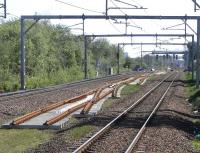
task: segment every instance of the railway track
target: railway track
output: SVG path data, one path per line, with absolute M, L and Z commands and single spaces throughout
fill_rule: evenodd
M 124 152 L 128 153 L 132 152 L 135 145 L 142 134 L 146 126 L 156 111 L 159 107 L 170 88 L 173 82 L 177 75 L 177 73 L 173 73 L 168 76 L 160 82 L 149 91 L 143 96 L 120 114 L 98 132 L 81 145 L 75 150 L 76 146 L 72 149 L 73 153 L 88 152 L 116 152 L 114 153 L 120 152 Z
M 104 77 L 90 79 L 86 79 L 84 80 L 71 83 L 63 84 L 59 85 L 51 86 L 44 88 L 31 89 L 18 91 L 14 92 L 4 93 L 0 93 L 0 101 L 6 100 L 6 98 L 10 98 L 8 99 L 15 98 L 19 98 L 23 96 L 29 96 L 39 94 L 55 91 L 59 90 L 63 90 L 67 88 L 71 88 L 73 87 L 85 85 L 89 83 L 93 83 L 108 82 L 110 81 L 111 82 L 120 80 L 124 78 L 127 78 L 133 75 L 137 75 L 134 73 L 125 73 L 127 74 L 112 75 Z
M 48 88 L 33 90 L 22 93 L 7 94 L 3 96 L 0 97 L 0 123 L 2 123 L 7 120 L 7 121 L 13 119 L 11 118 L 21 116 L 27 113 L 51 104 L 56 102 L 61 101 L 75 97 L 85 93 L 95 88 L 102 87 L 102 85 L 113 83 L 127 78 L 132 76 L 136 76 L 141 74 L 143 73 L 129 73 L 127 74 L 117 75 L 101 78 L 83 81 L 70 84 L 62 85 L 53 87 L 53 88 L 48 89 Z
M 89 92 L 83 94 L 75 97 L 51 104 L 29 113 L 22 116 L 12 121 L 8 127 L 18 127 L 21 125 L 20 124 L 24 123 L 29 125 L 30 124 L 29 120 L 33 121 L 34 123 L 36 122 L 39 128 L 39 124 L 40 126 L 41 124 L 42 128 L 48 128 L 48 126 L 53 125 L 53 124 L 58 122 L 67 117 L 73 113 L 81 109 L 81 114 L 88 114 L 93 105 L 97 103 L 104 98 L 112 94 L 112 96 L 116 96 L 119 89 L 122 85 L 127 84 L 134 81 L 138 79 L 142 80 L 146 78 L 142 75 L 138 75 L 138 76 L 125 79 L 122 80 L 116 83 L 112 83 L 102 86 L 104 87 L 94 89 L 89 91 Z M 36 120 L 40 120 L 41 122 L 40 123 Z M 51 116 L 48 119 L 47 116 Z M 7 127 L 7 125 L 4 126 Z

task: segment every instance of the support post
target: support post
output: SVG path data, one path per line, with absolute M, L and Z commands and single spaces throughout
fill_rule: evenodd
M 7 16 L 7 7 L 6 0 L 4 0 L 4 18 L 8 17 Z
M 200 51 L 199 53 L 200 45 L 200 20 L 198 17 L 197 22 L 197 49 L 196 58 L 197 62 L 196 63 L 196 88 L 199 88 L 199 76 L 200 72 L 199 74 L 200 70 L 200 64 L 199 66 L 200 62 L 199 55 Z
M 184 24 L 185 26 L 184 30 L 185 28 L 185 39 L 186 41 L 187 29 L 187 20 L 186 18 Z
M 85 17 L 83 13 L 82 17 L 83 23 L 83 32 L 84 46 L 84 78 L 87 79 L 88 79 L 88 66 L 87 63 L 88 65 L 87 61 L 88 59 L 87 55 L 88 57 L 87 52 L 87 39 L 85 35 Z
M 24 19 L 21 18 L 21 35 L 20 35 L 21 37 L 20 42 L 21 40 L 20 53 L 20 80 L 21 88 L 19 89 L 24 90 L 25 90 L 26 87 L 25 82 L 25 26 Z
M 121 73 L 120 72 L 120 45 L 118 44 L 117 57 L 117 74 Z
M 156 48 L 157 46 L 157 33 L 156 35 Z
M 185 57 L 185 67 L 188 71 L 189 69 L 190 63 L 189 65 L 190 59 L 190 53 L 187 54 L 186 52 Z M 187 36 L 186 38 L 187 32 L 187 19 L 185 19 L 184 23 L 185 29 L 184 27 L 185 33 L 185 42 L 186 44 L 186 40 Z M 184 46 L 184 47 L 186 51 L 186 46 Z M 186 14 L 185 16 L 187 16 Z
M 88 60 L 87 53 L 87 40 L 85 35 L 84 37 L 84 67 L 85 79 L 88 79 L 88 68 L 87 63 L 88 65 L 87 60 Z
M 125 25 L 125 34 L 127 34 L 128 23 L 126 18 L 125 22 L 126 20 Z
M 142 42 L 141 45 L 141 69 L 143 64 L 143 60 L 142 49 Z
M 194 0 L 194 10 L 196 13 L 196 0 Z
M 84 13 L 83 15 L 83 25 L 82 23 L 83 27 L 83 36 L 85 36 L 85 24 Z
M 194 48 L 195 50 L 194 43 L 194 36 L 192 36 L 192 43 L 191 56 L 191 66 L 192 76 L 192 80 L 194 80 Z
M 108 15 L 108 0 L 106 0 L 106 7 L 105 14 L 107 18 Z

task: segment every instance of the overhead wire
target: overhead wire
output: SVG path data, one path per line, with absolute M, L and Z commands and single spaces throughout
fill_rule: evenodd
M 158 29 L 163 29 L 163 27 L 159 24 L 153 20 L 150 21 L 153 23 L 158 27 L 160 28 Z M 143 6 L 134 0 L 131 0 L 131 1 L 136 3 L 137 5 L 141 6 Z M 150 14 L 146 11 L 148 10 L 143 10 L 146 15 L 148 15 Z M 156 39 L 159 40 L 162 42 L 168 42 L 168 40 L 164 40 Z M 166 48 L 165 47 L 165 49 L 166 49 Z
M 109 20 L 108 20 L 110 24 L 114 29 L 120 33 L 122 32 Z
M 130 0 L 134 3 L 135 3 L 141 7 L 144 7 L 136 1 L 134 0 Z
M 20 17 L 16 15 L 11 13 L 7 13 L 7 15 L 13 16 L 19 19 Z
M 97 11 L 86 8 L 81 7 L 73 4 L 69 3 L 59 0 L 54 0 L 60 3 L 62 3 L 69 6 L 80 9 L 87 11 L 93 12 L 93 13 L 106 14 L 103 12 Z
M 89 9 L 74 5 L 74 4 L 69 3 L 59 0 L 54 0 L 56 1 L 63 4 L 76 8 L 87 11 L 93 12 L 93 13 L 106 14 L 103 12 L 97 11 Z M 112 24 L 110 20 L 108 20 L 111 26 L 117 31 L 121 33 L 121 31 L 113 24 Z
M 153 20 L 149 20 L 156 25 L 158 28 L 159 26 L 161 30 L 162 27 L 160 25 Z M 135 3 L 141 7 L 143 7 L 141 4 L 134 0 L 130 0 Z M 146 15 L 150 15 L 149 14 L 145 8 L 144 10 L 143 10 Z M 146 33 L 147 33 L 147 32 L 146 31 Z
M 139 27 L 141 27 L 134 22 L 135 21 L 130 20 L 135 26 Z M 118 7 L 118 5 L 117 5 L 112 1 L 114 0 L 110 0 L 112 4 L 116 7 Z M 122 14 L 126 15 L 126 13 L 119 8 L 119 10 Z M 143 32 L 142 28 L 141 29 Z
M 138 8 L 138 6 L 134 5 L 131 4 L 120 0 L 114 0 L 114 1 L 124 4 L 135 7 L 136 8 Z

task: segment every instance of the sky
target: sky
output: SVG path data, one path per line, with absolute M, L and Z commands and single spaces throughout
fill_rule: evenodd
M 19 17 L 22 15 L 81 15 L 84 13 L 86 15 L 103 15 L 105 12 L 105 0 L 16 0 L 7 0 L 7 4 L 8 20 L 11 18 Z M 148 9 L 114 10 L 109 9 L 108 14 L 111 15 L 125 15 L 123 14 L 132 15 L 183 15 L 200 15 L 200 11 L 194 12 L 194 5 L 192 1 L 193 0 L 129 0 L 120 0 L 127 3 L 141 7 L 147 8 Z M 178 21 L 164 20 L 127 20 L 130 25 L 127 30 L 127 33 L 140 34 L 153 34 L 157 33 L 159 34 L 163 33 L 174 34 L 184 34 L 184 26 L 183 21 L 179 20 Z M 125 24 L 115 24 L 113 20 L 85 20 L 85 34 L 120 34 L 125 33 Z M 108 40 L 113 44 L 134 42 L 139 43 L 155 43 L 157 38 L 151 37 L 152 38 L 142 37 L 144 38 L 135 37 L 132 39 L 125 37 L 121 38 L 109 38 Z M 148 51 L 157 50 L 177 50 L 182 51 L 187 48 L 183 46 L 158 46 L 154 45 L 150 46 L 146 46 L 142 45 L 142 50 Z M 132 57 L 140 56 L 141 45 L 135 45 L 133 46 L 125 46 L 124 48 L 125 52 L 128 52 L 129 56 Z M 68 26 L 83 22 L 80 20 L 51 20 L 51 24 L 62 24 Z M 191 41 L 183 38 L 158 38 L 156 42 L 167 41 L 165 42 L 183 43 L 186 41 Z M 119 2 L 119 0 L 115 0 L 108 0 L 108 7 L 132 7 Z M 196 21 L 187 21 L 188 24 L 196 30 Z M 68 5 L 66 4 L 70 4 L 84 8 L 91 10 L 89 11 L 85 10 Z M 71 30 L 75 34 L 82 34 L 82 31 L 78 30 Z M 181 25 L 168 30 L 162 30 L 175 25 Z M 187 28 L 187 34 L 194 34 L 191 30 Z M 75 28 L 81 28 L 81 25 L 80 25 Z M 200 0 L 196 1 L 200 4 Z M 4 0 L 0 0 L 1 3 Z M 125 22 L 122 19 L 121 22 Z

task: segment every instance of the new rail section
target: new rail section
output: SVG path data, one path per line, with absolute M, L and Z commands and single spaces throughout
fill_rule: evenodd
M 162 90 L 165 91 L 159 94 L 161 94 L 161 98 L 159 98 L 158 103 L 156 100 L 155 107 L 153 105 L 153 111 L 149 110 L 147 111 L 151 111 L 150 115 L 148 115 L 148 116 L 144 123 L 139 130 L 130 145 L 126 151 L 126 153 L 128 153 L 132 152 L 133 149 L 143 132 L 146 126 L 161 104 L 166 95 L 171 87 L 174 81 L 177 76 L 177 72 L 175 72 L 170 74 L 145 94 L 135 102 L 128 108 L 125 110 L 115 118 L 103 128 L 98 132 L 90 138 L 79 147 L 72 153 L 75 153 L 90 152 L 90 149 L 93 145 L 96 142 L 100 139 L 107 133 L 109 133 L 109 129 L 110 131 L 114 125 L 119 124 L 120 124 L 120 121 L 123 121 L 125 116 L 126 116 L 137 107 L 145 101 L 153 92 L 161 86 L 165 89 Z M 171 80 L 173 81 L 168 81 Z M 166 85 L 167 82 L 167 87 Z M 113 139 L 115 139 L 114 137 Z
M 58 102 L 55 103 L 44 107 L 37 110 L 29 113 L 12 121 L 13 122 L 9 125 L 12 126 L 10 127 L 18 125 L 27 121 L 31 119 L 47 112 L 63 106 L 67 104 L 71 104 L 76 102 L 82 100 L 86 99 L 88 96 L 93 96 L 93 98 L 81 103 L 77 104 L 74 106 L 66 110 L 58 115 L 51 118 L 45 121 L 43 124 L 44 125 L 49 126 L 47 125 L 52 125 L 57 122 L 61 120 L 74 112 L 80 109 L 82 109 L 81 113 L 83 114 L 87 114 L 90 110 L 93 105 L 102 99 L 111 94 L 114 96 L 116 96 L 118 90 L 121 85 L 130 83 L 131 82 L 138 79 L 142 78 L 144 79 L 145 78 L 144 75 L 134 75 L 131 77 L 126 78 L 121 78 L 119 82 L 119 79 L 118 82 L 114 83 L 110 83 L 107 85 L 102 86 L 102 87 L 90 90 L 90 91 L 78 96 Z

